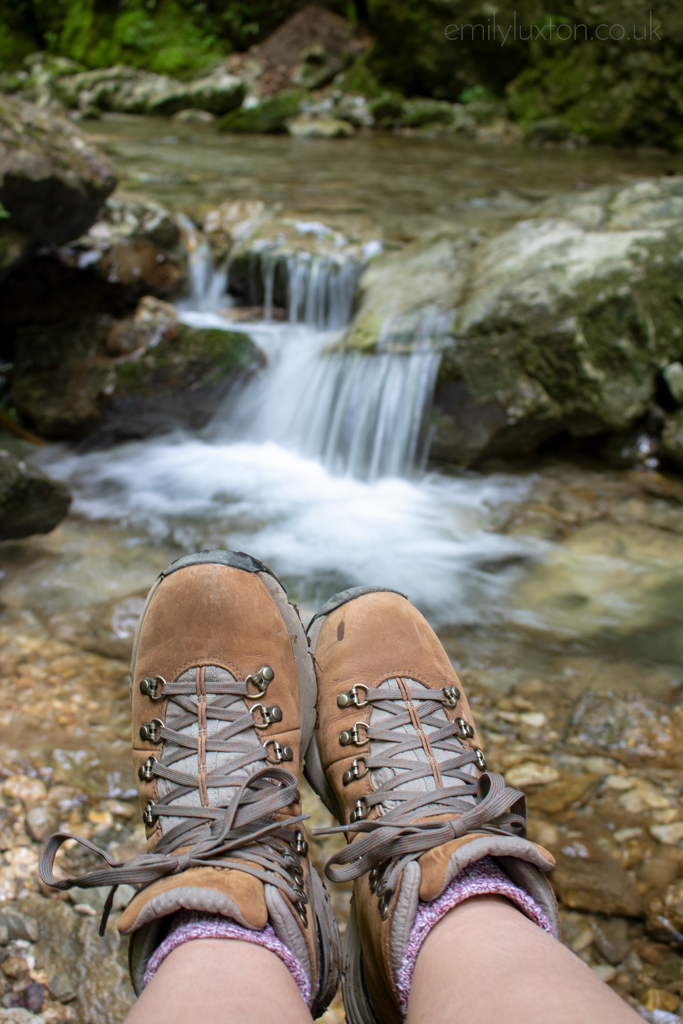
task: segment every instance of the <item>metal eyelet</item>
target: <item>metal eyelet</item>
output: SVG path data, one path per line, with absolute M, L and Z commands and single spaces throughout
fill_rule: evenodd
M 164 722 L 156 717 L 151 722 L 143 724 L 139 731 L 140 738 L 144 741 L 148 741 L 154 743 L 158 743 L 160 740 L 160 729 L 164 727 Z
M 252 715 L 258 708 L 263 719 L 262 723 L 254 722 L 254 727 L 258 729 L 264 729 L 268 727 L 274 722 L 281 722 L 283 718 L 283 713 L 279 706 L 266 707 L 261 703 L 257 703 L 252 706 Z
M 268 686 L 273 679 L 275 674 L 270 666 L 265 665 L 255 674 L 250 674 L 246 676 L 244 680 L 248 687 L 252 684 L 256 689 L 256 694 L 250 695 L 247 688 L 247 694 L 250 696 L 260 696 L 264 694 Z
M 142 819 L 145 825 L 150 826 L 154 824 L 154 817 L 152 811 L 153 805 L 154 807 L 153 801 L 149 800 L 147 804 L 145 810 L 142 815 Z
M 340 732 L 339 737 L 339 743 L 343 746 L 353 745 L 360 746 L 364 746 L 368 739 L 369 724 L 362 721 L 355 723 L 351 729 Z M 364 738 L 360 737 L 359 732 L 359 727 L 366 729 L 366 734 Z
M 454 707 L 458 702 L 461 695 L 459 690 L 454 686 L 443 688 L 443 692 L 446 702 L 449 706 Z
M 456 718 L 455 723 L 458 727 L 461 739 L 468 739 L 474 736 L 474 728 L 462 718 Z
M 388 891 L 384 891 L 380 897 L 378 907 L 381 918 L 383 921 L 387 919 L 389 915 L 389 911 L 394 892 Z
M 363 798 L 359 798 L 356 802 L 354 811 L 350 814 L 350 823 L 354 823 L 358 821 L 363 820 L 367 817 L 368 811 L 366 800 Z
M 274 750 L 273 756 L 268 756 L 267 759 L 270 763 L 278 764 L 284 761 L 293 761 L 293 751 L 291 747 L 287 745 L 281 746 L 278 741 L 271 739 L 272 740 L 267 740 L 265 744 L 266 748 L 272 746 Z
M 388 864 L 386 862 L 372 869 L 369 874 L 370 892 L 376 893 Z
M 157 758 L 153 755 L 151 755 L 138 770 L 138 776 L 141 781 L 148 782 L 152 782 L 154 777 L 153 770 L 153 765 L 157 762 Z
M 365 758 L 353 759 L 351 768 L 343 773 L 342 779 L 343 785 L 348 785 L 354 781 L 362 778 L 369 773 L 369 769 L 365 766 Z M 363 765 L 363 769 L 361 772 L 360 765 L 361 761 Z
M 297 853 L 302 857 L 306 857 L 308 854 L 309 847 L 308 843 L 303 834 L 300 831 L 297 835 L 296 844 L 295 848 Z
M 167 682 L 163 676 L 157 675 L 153 677 L 146 677 L 141 680 L 139 686 L 140 693 L 153 701 L 159 701 L 163 699 L 163 694 L 159 692 Z
M 294 905 L 297 914 L 302 924 L 306 927 L 308 923 L 308 917 L 306 908 L 305 904 L 298 900 Z
M 476 762 L 477 767 L 482 771 L 487 771 L 487 766 L 486 761 L 482 750 L 477 748 L 474 751 Z
M 358 689 L 361 688 L 367 692 L 369 688 L 363 684 L 354 684 L 350 692 L 340 693 L 337 697 L 337 706 L 343 709 L 353 704 L 358 707 L 366 706 L 369 702 L 366 700 L 361 701 L 358 696 Z

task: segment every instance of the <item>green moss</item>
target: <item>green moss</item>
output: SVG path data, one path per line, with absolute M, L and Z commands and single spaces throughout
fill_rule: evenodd
M 368 65 L 369 54 L 366 52 L 356 59 L 347 71 L 335 80 L 335 86 L 345 92 L 358 93 L 367 97 L 378 97 L 383 90 Z
M 228 114 L 219 121 L 217 126 L 220 131 L 246 133 L 270 133 L 285 132 L 285 121 L 297 114 L 301 103 L 309 95 L 303 90 L 293 90 L 284 91 L 273 97 L 264 101 L 253 107 L 239 109 Z

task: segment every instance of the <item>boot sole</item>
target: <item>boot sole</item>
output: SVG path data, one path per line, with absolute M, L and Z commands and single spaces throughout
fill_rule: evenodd
M 342 996 L 348 1024 L 381 1024 L 370 1001 L 365 984 L 362 965 L 362 952 L 354 899 L 351 899 L 350 915 L 345 934 L 343 949 Z M 327 781 L 314 734 L 306 754 L 304 773 L 310 785 L 339 824 L 343 824 L 343 816 L 335 796 Z M 308 639 L 314 663 L 317 642 L 326 617 L 336 609 L 365 594 L 380 592 L 396 593 L 405 598 L 400 592 L 385 587 L 355 587 L 336 594 L 324 604 L 312 619 L 307 628 Z
M 246 553 L 216 549 L 187 555 L 173 562 L 162 571 L 149 592 L 136 630 L 133 647 L 130 676 L 131 696 L 135 670 L 135 665 L 140 631 L 149 606 L 158 588 L 166 577 L 187 567 L 208 564 L 222 565 L 256 574 L 267 588 L 278 609 L 288 631 L 296 667 L 299 693 L 301 738 L 299 770 L 301 770 L 304 754 L 314 740 L 317 696 L 317 682 L 312 659 L 309 653 L 307 636 L 297 610 L 288 601 L 286 592 L 273 572 L 265 565 Z M 322 881 L 313 867 L 311 872 L 313 903 L 316 915 L 321 961 L 320 977 L 321 987 L 315 995 L 312 1012 L 315 1017 L 320 1016 L 325 1010 L 337 991 L 341 969 L 338 952 L 341 948 L 338 928 L 329 897 Z

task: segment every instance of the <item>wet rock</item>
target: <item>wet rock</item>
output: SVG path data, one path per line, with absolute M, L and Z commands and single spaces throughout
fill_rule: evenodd
M 357 281 L 363 266 L 374 253 L 381 250 L 381 244 L 374 240 L 363 242 L 356 236 L 352 239 L 319 221 L 307 221 L 276 217 L 269 211 L 246 206 L 230 206 L 208 215 L 205 225 L 217 229 L 208 235 L 225 251 L 231 239 L 228 284 L 229 291 L 241 305 L 252 306 L 266 305 L 267 297 L 275 307 L 289 307 L 293 301 L 298 307 L 294 314 L 290 308 L 290 317 L 297 319 L 312 315 L 321 325 L 343 326 L 350 315 Z M 306 315 L 307 292 L 304 283 L 312 275 L 319 284 L 319 291 L 311 304 L 315 308 Z M 290 278 L 298 278 L 298 286 L 290 287 Z M 237 220 L 242 212 L 247 218 L 241 222 Z
M 66 1003 L 72 1001 L 76 996 L 76 991 L 75 986 L 70 976 L 65 972 L 61 972 L 54 975 L 49 982 L 49 993 L 52 998 L 62 1003 Z
M 31 1012 L 25 1008 L 19 1007 L 8 1008 L 0 1009 L 0 1021 L 3 1024 L 45 1024 L 44 1018 Z
M 591 921 L 593 931 L 594 941 L 601 953 L 610 964 L 617 965 L 623 962 L 630 951 L 631 943 L 628 937 L 628 922 L 622 918 L 612 918 L 599 921 Z
M 648 909 L 646 926 L 649 933 L 657 940 L 674 944 L 679 948 L 683 948 L 683 880 L 679 880 L 672 884 L 660 895 L 651 900 Z
M 146 589 L 137 593 L 86 609 L 55 616 L 50 619 L 49 626 L 53 633 L 61 639 L 108 657 L 115 658 L 128 662 L 131 658 L 133 641 L 138 620 L 143 610 L 147 593 Z
M 10 941 L 19 940 L 33 942 L 37 941 L 38 935 L 38 928 L 36 920 L 34 918 L 19 910 L 10 906 L 5 905 L 0 911 L 0 922 L 7 930 Z
M 245 95 L 245 86 L 237 77 L 225 71 L 219 71 L 211 75 L 189 82 L 176 84 L 149 101 L 147 108 L 148 114 L 168 116 L 189 108 L 197 109 L 217 115 L 225 115 L 241 105 Z
M 570 749 L 587 753 L 608 755 L 628 766 L 645 765 L 679 768 L 683 765 L 683 718 L 681 710 L 639 695 L 607 693 L 585 693 L 578 700 L 571 717 L 567 743 Z
M 338 138 L 349 137 L 354 134 L 354 128 L 348 121 L 331 117 L 313 117 L 303 114 L 287 121 L 287 129 L 289 134 L 297 138 Z
M 39 806 L 31 809 L 26 816 L 26 827 L 29 834 L 32 838 L 39 842 L 43 842 L 47 837 L 58 829 L 59 823 L 59 818 L 49 807 Z
M 72 498 L 64 485 L 52 480 L 43 473 L 7 452 L 0 450 L 0 540 L 14 539 L 29 536 L 36 533 L 50 533 L 66 515 Z
M 0 220 L 0 263 L 2 277 L 18 257 L 40 246 L 61 244 L 85 232 L 93 222 L 101 205 L 114 188 L 116 181 L 114 169 L 109 161 L 72 122 L 12 97 L 0 96 L 0 201 L 10 216 Z
M 18 1004 L 33 1013 L 39 1013 L 43 1008 L 45 1002 L 46 992 L 45 986 L 37 982 L 32 982 L 21 992 L 16 996 Z
M 674 361 L 664 368 L 662 375 L 666 383 L 669 392 L 671 396 L 679 405 L 683 403 L 683 364 L 678 361 Z
M 557 865 L 552 874 L 552 883 L 563 904 L 574 909 L 613 916 L 639 917 L 642 912 L 642 900 L 635 882 L 614 858 L 596 844 L 577 840 L 566 844 L 556 855 Z
M 290 89 L 251 105 L 246 104 L 241 108 L 228 114 L 219 121 L 217 126 L 220 131 L 240 133 L 281 133 L 286 131 L 286 123 L 298 114 L 301 106 L 307 95 L 303 90 Z
M 90 443 L 98 446 L 164 432 L 182 424 L 195 428 L 205 425 L 238 374 L 260 364 L 262 357 L 253 342 L 243 333 L 191 328 L 179 322 L 173 307 L 149 297 L 141 301 L 133 317 L 120 323 L 105 317 L 86 318 L 57 328 L 22 333 L 12 394 L 14 404 L 41 435 L 52 437 L 90 437 Z

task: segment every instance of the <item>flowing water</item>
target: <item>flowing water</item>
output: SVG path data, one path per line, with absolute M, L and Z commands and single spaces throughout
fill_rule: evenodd
M 569 483 L 541 505 L 552 523 L 565 522 L 564 533 L 532 521 L 539 494 L 555 472 L 538 465 L 533 472 L 443 475 L 426 470 L 429 412 L 445 326 L 437 314 L 411 323 L 388 321 L 375 357 L 334 350 L 342 328 L 349 320 L 361 264 L 306 257 L 289 260 L 287 322 L 271 322 L 273 267 L 264 262 L 265 320 L 237 328 L 218 314 L 228 304 L 225 267 L 214 268 L 208 248 L 199 245 L 192 260 L 190 293 L 177 307 L 187 324 L 246 330 L 267 356 L 267 365 L 240 390 L 231 392 L 209 427 L 196 434 L 183 432 L 86 454 L 51 445 L 38 460 L 72 487 L 75 498 L 71 518 L 50 538 L 33 540 L 8 552 L 3 597 L 8 606 L 29 606 L 47 618 L 144 588 L 164 561 L 196 547 L 228 546 L 249 551 L 273 566 L 306 614 L 338 588 L 373 583 L 402 590 L 452 639 L 452 650 L 475 636 L 466 653 L 512 670 L 511 659 L 533 659 L 544 644 L 561 644 L 552 657 L 567 655 L 566 643 L 580 643 L 604 659 L 620 660 L 634 635 L 651 637 L 637 649 L 669 667 L 683 661 L 675 640 L 657 641 L 678 627 L 663 610 L 677 562 L 633 548 L 619 555 L 607 550 L 621 526 L 591 552 L 569 553 L 570 533 L 590 526 L 589 518 L 561 507 L 573 493 L 621 487 L 625 477 L 572 468 Z M 479 145 L 455 139 L 433 140 L 379 136 L 335 142 L 223 137 L 203 127 L 168 129 L 168 122 L 113 116 L 88 128 L 117 158 L 122 180 L 196 218 L 221 201 L 243 198 L 279 203 L 282 211 L 349 231 L 356 225 L 389 245 L 453 219 L 477 226 L 520 216 L 533 201 L 562 190 L 678 170 L 681 158 L 658 153 L 619 154 L 592 149 L 535 151 Z M 629 487 L 615 501 L 644 501 L 640 489 Z M 560 551 L 572 568 L 551 572 Z M 621 565 L 620 600 L 609 593 Z M 653 564 L 647 587 L 634 585 Z M 513 638 L 504 651 L 499 645 L 503 635 Z

